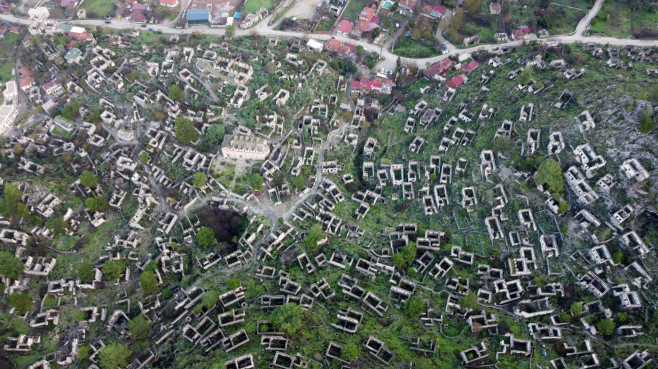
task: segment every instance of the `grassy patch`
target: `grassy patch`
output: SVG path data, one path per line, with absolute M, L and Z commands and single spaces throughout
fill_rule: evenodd
M 257 13 L 260 8 L 263 7 L 267 9 L 271 9 L 275 6 L 272 0 L 247 0 L 243 7 L 242 11 L 245 13 Z
M 428 41 L 416 41 L 408 36 L 401 36 L 398 40 L 393 50 L 393 53 L 405 57 L 422 58 L 434 56 L 438 54 Z
M 80 8 L 86 9 L 89 17 L 94 16 L 103 17 L 109 14 L 113 11 L 114 2 L 110 0 L 85 0 L 80 6 Z
M 293 1 L 292 3 L 275 15 L 275 16 L 272 20 L 271 24 L 275 24 L 277 22 L 281 19 L 282 19 L 285 14 L 293 7 L 295 3 Z
M 343 14 L 342 19 L 345 19 L 354 23 L 357 21 L 360 13 L 367 4 L 366 0 L 351 0 L 348 4 Z
M 640 4 L 635 10 L 627 1 L 614 0 L 609 2 L 605 2 L 597 15 L 592 21 L 590 29 L 592 33 L 615 37 L 629 37 L 629 35 L 638 38 L 653 38 L 658 37 L 658 13 L 652 12 L 650 8 Z
M 68 132 L 58 127 L 54 127 L 56 128 L 53 128 L 52 133 L 54 134 L 62 137 L 71 138 L 73 134 L 73 132 Z

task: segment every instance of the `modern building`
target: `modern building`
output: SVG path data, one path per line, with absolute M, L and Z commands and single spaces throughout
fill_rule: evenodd
M 191 9 L 187 11 L 186 16 L 186 21 L 191 24 L 197 24 L 210 23 L 210 11 L 206 7 L 201 9 Z
M 0 108 L 0 135 L 4 135 L 13 125 L 15 119 L 18 113 L 18 111 L 14 105 L 2 105 Z

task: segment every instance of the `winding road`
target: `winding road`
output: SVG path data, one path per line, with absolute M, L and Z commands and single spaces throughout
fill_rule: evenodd
M 504 47 L 520 46 L 529 40 L 535 40 L 540 43 L 559 43 L 563 44 L 584 43 L 593 43 L 602 45 L 635 46 L 658 47 L 658 40 L 623 39 L 611 37 L 585 36 L 590 23 L 602 7 L 604 0 L 597 0 L 584 18 L 579 22 L 574 33 L 570 35 L 560 35 L 539 39 L 535 35 L 523 40 L 518 40 L 495 44 L 486 44 L 462 49 L 452 48 L 447 54 L 426 58 L 404 58 L 400 57 L 401 61 L 415 63 L 421 68 L 451 56 L 456 56 L 485 50 L 489 51 Z M 367 51 L 379 54 L 382 59 L 377 63 L 377 68 L 394 69 L 399 56 L 392 53 L 379 45 L 375 45 L 362 40 L 355 40 L 344 36 L 332 34 L 313 34 L 305 32 L 287 31 L 282 31 L 274 29 L 277 24 L 267 25 L 276 14 L 271 14 L 254 27 L 246 30 L 236 29 L 235 36 L 247 36 L 255 34 L 267 37 L 273 37 L 282 39 L 297 38 L 304 38 L 325 41 L 331 38 L 361 46 Z M 194 26 L 187 28 L 172 28 L 167 25 L 160 25 L 152 24 L 148 28 L 164 33 L 186 34 L 199 33 L 221 36 L 225 35 L 225 28 L 211 28 L 207 26 Z M 129 30 L 135 28 L 135 24 L 125 20 L 119 21 L 114 20 L 108 25 L 102 20 L 73 20 L 68 23 L 84 26 L 98 26 Z M 7 14 L 0 15 L 0 19 L 14 23 L 29 25 L 31 20 Z

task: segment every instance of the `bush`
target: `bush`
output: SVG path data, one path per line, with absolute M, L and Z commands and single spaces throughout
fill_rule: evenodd
M 616 326 L 615 322 L 610 319 L 603 319 L 597 323 L 596 327 L 599 332 L 604 335 L 609 336 L 613 334 Z
M 91 355 L 91 348 L 88 346 L 82 346 L 78 348 L 77 356 L 78 360 L 84 360 L 90 357 Z
M 104 347 L 100 352 L 99 355 L 100 364 L 103 369 L 116 369 L 128 366 L 128 358 L 132 355 L 132 351 L 126 346 L 119 343 L 114 343 Z
M 140 282 L 142 289 L 143 293 L 147 295 L 153 293 L 157 289 L 158 285 L 158 280 L 154 272 L 148 270 L 143 272 L 140 276 Z
M 573 315 L 573 316 L 577 317 L 581 315 L 583 311 L 583 307 L 582 303 L 578 302 L 576 302 L 571 305 L 570 310 Z
M 299 304 L 287 303 L 276 308 L 271 315 L 271 321 L 274 327 L 278 330 L 291 335 L 301 328 L 302 322 L 303 309 Z
M 114 282 L 118 280 L 125 271 L 125 262 L 121 260 L 107 260 L 103 266 L 103 272 L 105 275 L 106 280 Z
M 415 259 L 417 251 L 416 245 L 414 242 L 410 242 L 409 244 L 401 248 L 398 253 L 393 256 L 393 262 L 396 267 L 401 269 L 405 269 L 412 264 Z
M 638 130 L 643 133 L 647 133 L 653 130 L 654 128 L 654 124 L 653 119 L 649 116 L 645 116 L 639 123 Z
M 81 184 L 86 187 L 90 188 L 94 188 L 96 187 L 98 182 L 98 178 L 92 173 L 90 171 L 84 170 L 79 177 L 80 181 L 80 185 Z
M 19 292 L 9 295 L 9 301 L 12 307 L 14 307 L 19 315 L 22 315 L 29 311 L 32 307 L 33 303 L 28 293 L 26 292 Z
M 206 184 L 207 180 L 207 176 L 205 173 L 201 172 L 196 172 L 193 177 L 192 183 L 194 187 L 194 188 L 198 189 L 202 187 Z
M 191 120 L 187 119 L 180 115 L 175 119 L 175 123 L 174 131 L 175 129 L 176 138 L 180 143 L 185 144 L 198 140 L 198 133 L 195 128 Z
M 130 333 L 135 339 L 140 340 L 147 338 L 152 325 L 153 324 L 142 315 L 139 316 L 129 321 L 127 325 L 128 329 Z
M 102 212 L 108 209 L 110 207 L 109 206 L 106 200 L 100 195 L 95 195 L 97 196 L 90 197 L 85 200 L 85 203 L 90 212 Z
M 93 265 L 89 262 L 83 262 L 78 265 L 77 271 L 77 275 L 80 281 L 84 283 L 89 283 L 93 281 L 95 277 L 95 269 Z
M 540 164 L 535 175 L 535 181 L 537 185 L 547 184 L 552 192 L 559 194 L 563 193 L 564 189 L 563 173 L 561 168 L 560 163 L 553 159 L 547 158 Z
M 196 236 L 197 241 L 198 245 L 205 248 L 217 242 L 215 238 L 215 236 L 214 232 L 211 228 L 203 226 L 202 226 L 197 233 Z
M 24 264 L 10 253 L 6 251 L 0 251 L 0 274 L 6 278 L 11 279 L 17 279 L 24 270 Z
M 417 318 L 424 314 L 426 310 L 426 304 L 423 298 L 419 295 L 415 295 L 409 299 L 406 304 L 404 310 L 407 315 L 412 318 Z
M 341 359 L 350 362 L 354 361 L 356 358 L 358 349 L 355 343 L 349 343 L 342 346 L 341 357 Z

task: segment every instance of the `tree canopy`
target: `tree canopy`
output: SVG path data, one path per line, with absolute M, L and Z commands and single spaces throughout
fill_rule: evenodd
M 412 264 L 415 259 L 417 250 L 415 242 L 411 242 L 400 249 L 393 257 L 393 262 L 396 267 L 401 269 L 405 269 Z
M 179 115 L 175 120 L 174 128 L 177 140 L 181 143 L 186 144 L 198 140 L 198 133 L 194 127 L 192 121 Z
M 571 305 L 570 310 L 573 315 L 573 316 L 577 317 L 581 315 L 583 311 L 583 304 L 579 302 L 575 302 Z
M 126 367 L 128 364 L 128 358 L 132 355 L 132 351 L 126 346 L 117 342 L 106 346 L 100 351 L 99 356 L 100 364 L 103 369 L 114 369 Z
M 498 153 L 502 153 L 506 152 L 510 149 L 511 145 L 510 138 L 508 135 L 501 135 L 497 137 L 496 137 L 493 142 L 493 148 L 494 152 Z
M 10 253 L 6 251 L 0 251 L 0 274 L 6 278 L 11 279 L 17 279 L 24 270 L 24 264 Z
M 14 293 L 9 296 L 9 301 L 12 307 L 14 307 L 19 315 L 23 315 L 32 308 L 33 304 L 28 292 L 27 291 L 23 292 L 18 292 Z
M 147 295 L 153 293 L 157 289 L 158 285 L 158 281 L 156 276 L 154 272 L 149 270 L 145 270 L 140 276 L 140 282 L 142 289 L 143 293 Z
M 45 227 L 53 231 L 54 236 L 60 235 L 64 233 L 68 230 L 69 226 L 68 222 L 66 222 L 62 216 L 57 216 L 53 217 L 51 216 L 45 223 Z
M 225 126 L 218 124 L 211 124 L 206 130 L 204 135 L 206 139 L 210 142 L 214 144 L 220 144 L 223 140 L 225 136 Z
M 604 335 L 608 336 L 613 334 L 615 330 L 616 325 L 614 321 L 610 319 L 602 319 L 597 323 L 596 327 L 599 332 Z
M 95 269 L 92 263 L 88 262 L 83 262 L 79 264 L 78 263 L 77 274 L 77 275 L 81 282 L 85 283 L 89 283 L 93 281 L 95 277 Z
M 183 92 L 181 88 L 177 85 L 173 84 L 169 87 L 168 92 L 168 97 L 173 100 L 178 101 L 182 100 L 183 96 Z
M 203 296 L 202 297 L 202 303 L 207 309 L 211 309 L 214 308 L 218 301 L 218 296 L 219 296 L 218 292 L 213 290 L 208 290 L 210 291 L 205 292 Z
M 271 315 L 271 321 L 274 327 L 278 330 L 289 334 L 293 334 L 301 327 L 302 323 L 303 308 L 300 305 L 292 303 L 287 303 L 276 308 Z
M 106 200 L 100 195 L 95 195 L 97 196 L 90 197 L 85 200 L 85 203 L 90 212 L 101 212 L 106 210 L 110 207 L 109 206 Z
M 201 172 L 196 172 L 193 177 L 192 182 L 194 188 L 198 189 L 202 187 L 206 184 L 207 180 L 207 176 L 205 173 Z
M 145 318 L 144 315 L 139 315 L 138 317 L 134 318 L 128 322 L 127 327 L 130 333 L 135 339 L 139 340 L 143 340 L 148 337 L 148 334 L 152 326 L 152 322 Z
M 125 262 L 122 260 L 107 260 L 103 266 L 103 272 L 105 275 L 106 280 L 114 282 L 118 280 L 125 271 Z
M 563 193 L 564 189 L 564 183 L 562 170 L 559 162 L 551 158 L 547 158 L 540 164 L 535 175 L 535 184 L 540 185 L 547 184 L 552 192 L 557 194 Z
M 260 191 L 263 189 L 264 181 L 263 177 L 257 173 L 253 173 L 249 178 L 249 182 L 254 191 Z
M 203 226 L 199 229 L 199 230 L 196 235 L 197 243 L 202 247 L 207 247 L 215 243 L 216 241 L 214 232 L 211 228 Z
M 4 185 L 3 191 L 4 193 L 2 198 L 0 201 L 0 215 L 6 218 L 13 219 L 24 218 L 29 217 L 30 213 L 26 205 L 21 202 L 23 195 L 17 185 L 10 183 Z
M 350 362 L 354 361 L 356 359 L 357 355 L 358 348 L 356 344 L 355 344 L 351 342 L 342 346 L 341 357 L 341 359 Z
M 79 175 L 80 183 L 84 186 L 90 188 L 94 188 L 96 187 L 98 182 L 98 178 L 92 173 L 89 171 L 85 170 Z
M 318 242 L 324 238 L 324 234 L 321 226 L 319 223 L 315 223 L 310 229 L 308 233 L 303 240 L 304 243 L 310 251 L 315 251 L 318 246 Z
M 412 318 L 416 318 L 421 316 L 426 310 L 426 304 L 423 298 L 419 295 L 415 295 L 409 299 L 406 304 L 404 310 L 407 315 Z

